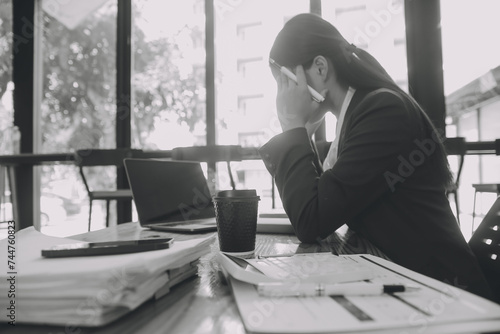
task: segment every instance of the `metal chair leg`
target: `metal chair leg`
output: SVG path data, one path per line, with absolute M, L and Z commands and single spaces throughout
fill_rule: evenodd
M 477 190 L 475 190 L 474 195 L 473 208 L 472 217 L 471 232 L 471 236 L 474 232 L 474 224 L 476 212 L 475 210 L 476 208 L 476 202 Z
M 271 187 L 271 193 L 272 205 L 272 209 L 274 209 L 276 208 L 275 197 L 276 197 L 275 190 L 275 181 L 274 177 L 271 177 L 272 182 Z
M 91 229 L 91 225 L 92 211 L 92 203 L 93 203 L 92 199 L 90 199 L 89 204 L 89 214 L 88 231 L 92 230 Z
M 460 227 L 460 215 L 458 199 L 458 191 L 457 191 L 455 192 L 454 193 L 456 208 L 456 210 L 457 222 Z
M 110 200 L 106 200 L 106 227 L 109 227 L 109 212 Z

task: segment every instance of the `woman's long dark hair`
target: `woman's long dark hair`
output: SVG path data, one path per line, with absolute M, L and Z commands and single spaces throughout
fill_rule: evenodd
M 326 57 L 333 63 L 339 79 L 343 83 L 353 88 L 368 91 L 384 88 L 397 92 L 408 106 L 420 111 L 423 119 L 424 127 L 423 131 L 426 138 L 441 138 L 428 116 L 417 102 L 408 94 L 399 87 L 376 59 L 367 52 L 348 43 L 334 26 L 316 14 L 300 14 L 288 20 L 277 36 L 270 52 L 270 57 L 283 66 L 293 68 L 302 64 L 306 70 L 311 66 L 314 58 L 319 55 Z M 452 175 L 450 171 L 445 149 L 441 141 L 437 141 L 436 152 L 431 155 L 431 163 L 435 166 L 434 170 L 442 175 L 443 187 L 449 185 L 452 181 Z

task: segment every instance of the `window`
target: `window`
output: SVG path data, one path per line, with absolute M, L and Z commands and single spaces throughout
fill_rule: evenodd
M 276 36 L 288 18 L 300 13 L 309 12 L 309 0 L 294 1 L 282 0 L 265 1 L 261 0 L 245 0 L 237 1 L 221 0 L 215 2 L 215 34 L 216 56 L 215 64 L 216 76 L 216 144 L 232 144 L 255 147 L 261 146 L 273 136 L 282 131 L 275 111 L 276 84 L 268 65 L 269 52 Z M 259 208 L 266 209 L 271 207 L 271 178 L 261 161 L 247 161 L 233 164 L 234 179 L 240 187 L 256 189 L 261 197 Z M 227 188 L 228 184 L 225 170 L 222 165 L 219 169 L 219 186 Z
M 39 119 L 39 137 L 35 139 L 35 151 L 43 153 L 62 152 L 73 152 L 78 149 L 95 148 L 116 148 L 115 139 L 116 97 L 116 34 L 117 0 L 84 2 L 75 0 L 63 2 L 44 0 L 41 3 L 41 20 L 42 36 L 41 47 L 42 87 L 35 87 L 42 90 L 40 108 L 34 111 Z M 83 233 L 86 229 L 85 222 L 88 216 L 88 201 L 76 166 L 63 164 L 39 167 L 41 196 L 40 208 L 42 231 L 49 234 L 64 234 L 66 229 L 71 229 L 72 233 L 77 233 L 76 222 Z M 115 186 L 116 173 L 114 168 L 105 167 L 90 180 L 95 189 L 110 189 Z M 98 222 L 104 223 L 105 209 L 104 201 L 96 201 L 93 206 L 93 221 L 98 229 Z M 112 207 L 112 218 L 115 213 Z
M 132 106 L 132 141 L 134 147 L 142 149 L 171 149 L 178 146 L 206 145 L 205 88 L 205 25 L 204 0 L 179 1 L 175 0 L 144 0 L 142 1 L 133 1 L 133 58 L 132 87 L 133 93 Z
M 490 141 L 500 138 L 500 104 L 499 100 L 500 92 L 500 44 L 497 40 L 496 34 L 500 29 L 500 22 L 497 15 L 500 10 L 500 2 L 493 0 L 479 0 L 474 2 L 463 0 L 441 0 L 441 16 L 443 55 L 444 87 L 446 100 L 447 137 L 458 136 L 465 137 L 467 141 Z M 461 179 L 459 193 L 461 216 L 461 224 L 465 225 L 463 229 L 470 232 L 470 225 L 474 194 L 473 183 L 500 183 L 500 159 L 495 156 L 471 156 L 466 157 Z M 496 194 L 478 194 L 478 206 L 482 206 L 485 212 L 492 204 Z

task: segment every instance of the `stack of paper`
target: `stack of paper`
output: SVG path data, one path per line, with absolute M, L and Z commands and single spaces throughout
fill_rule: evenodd
M 101 256 L 58 258 L 41 258 L 41 249 L 56 245 L 82 241 L 65 238 L 57 238 L 44 235 L 32 228 L 28 228 L 17 233 L 15 239 L 15 252 L 9 252 L 9 239 L 0 240 L 0 256 L 4 259 L 0 276 L 0 290 L 9 292 L 0 294 L 0 307 L 4 310 L 10 308 L 10 313 L 14 315 L 15 323 L 28 323 L 53 324 L 71 326 L 99 326 L 110 322 L 136 308 L 169 283 L 169 271 L 178 268 L 188 266 L 210 251 L 210 245 L 214 239 L 214 235 L 185 241 L 174 241 L 173 245 L 168 249 L 128 254 Z

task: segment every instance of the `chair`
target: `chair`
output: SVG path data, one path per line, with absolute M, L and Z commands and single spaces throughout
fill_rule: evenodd
M 90 232 L 91 226 L 93 200 L 102 200 L 106 201 L 106 226 L 109 226 L 109 205 L 112 200 L 121 201 L 128 200 L 132 200 L 132 193 L 130 189 L 104 190 L 94 190 L 90 187 L 87 179 L 88 169 L 93 167 L 102 166 L 115 166 L 118 168 L 123 168 L 123 160 L 126 158 L 130 158 L 142 151 L 125 148 L 119 148 L 115 149 L 89 149 L 79 150 L 75 152 L 75 162 L 78 167 L 81 176 L 89 198 L 89 214 L 88 229 Z
M 447 196 L 453 195 L 455 203 L 457 220 L 457 221 L 460 226 L 460 215 L 458 193 L 460 178 L 465 158 L 466 150 L 466 142 L 464 137 L 456 137 L 452 138 L 448 138 L 444 141 L 444 145 L 446 150 L 447 155 L 454 155 L 458 156 L 458 166 L 456 174 L 453 183 L 449 185 L 446 191 Z
M 495 302 L 500 303 L 500 196 L 496 200 L 469 241 L 469 245 L 477 258 L 480 265 L 493 293 L 494 293 Z
M 477 193 L 496 193 L 497 196 L 500 195 L 500 184 L 496 183 L 489 183 L 485 184 L 471 184 L 474 189 L 474 198 L 472 214 L 472 232 L 474 232 L 474 225 L 476 213 L 476 203 Z M 495 153 L 497 156 L 500 155 L 500 139 L 496 139 L 495 142 Z
M 202 146 L 180 147 L 174 148 L 172 151 L 172 160 L 195 161 L 208 163 L 208 177 L 209 183 L 212 187 L 214 191 L 215 186 L 211 180 L 215 179 L 215 162 L 226 162 L 232 190 L 236 188 L 235 183 L 231 169 L 231 161 L 241 161 L 243 156 L 242 151 L 242 147 L 238 145 L 210 145 L 208 146 Z

